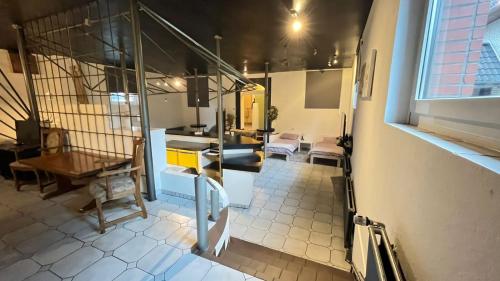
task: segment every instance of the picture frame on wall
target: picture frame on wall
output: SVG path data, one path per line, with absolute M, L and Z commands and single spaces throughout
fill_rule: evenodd
M 377 49 L 372 49 L 370 53 L 369 60 L 361 62 L 361 67 L 359 79 L 358 83 L 359 83 L 358 93 L 359 93 L 362 99 L 370 99 L 372 96 L 372 89 L 374 76 L 375 72 L 376 63 Z

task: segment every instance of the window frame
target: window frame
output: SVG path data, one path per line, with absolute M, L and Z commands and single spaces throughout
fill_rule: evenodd
M 438 26 L 439 18 L 438 14 L 444 0 L 427 0 L 427 10 L 422 21 L 422 31 L 420 43 L 420 53 L 417 58 L 418 62 L 417 66 L 414 91 L 410 103 L 410 123 L 417 126 L 434 132 L 452 137 L 458 138 L 464 141 L 499 150 L 500 146 L 500 96 L 447 97 L 431 98 L 425 98 L 426 87 L 429 79 L 429 71 L 433 50 L 435 40 L 434 40 Z M 453 128 L 443 124 L 453 122 Z M 418 122 L 422 119 L 426 120 L 423 122 Z

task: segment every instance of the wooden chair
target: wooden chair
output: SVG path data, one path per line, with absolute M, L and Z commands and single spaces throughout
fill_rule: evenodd
M 133 154 L 131 168 L 126 168 L 108 171 L 104 171 L 97 175 L 98 178 L 90 183 L 89 188 L 90 194 L 94 197 L 98 215 L 100 233 L 104 233 L 106 228 L 111 225 L 139 216 L 147 219 L 147 213 L 140 190 L 141 176 L 143 169 L 144 147 L 144 139 L 140 138 L 133 139 Z M 102 204 L 107 201 L 114 200 L 130 196 L 130 195 L 134 195 L 136 203 L 141 209 L 141 210 L 121 218 L 108 222 L 105 221 L 104 217 Z
M 64 131 L 59 128 L 52 128 L 48 129 L 41 129 L 41 156 L 64 152 L 63 151 L 64 141 Z M 19 172 L 33 172 L 36 177 L 37 183 L 40 189 L 40 192 L 43 193 L 43 188 L 55 182 L 54 180 L 50 180 L 50 177 L 47 172 L 46 174 L 47 181 L 42 184 L 38 170 L 28 165 L 20 163 L 17 153 L 15 154 L 16 160 L 17 161 L 10 163 L 10 169 L 12 173 L 17 191 L 20 191 L 21 186 L 27 184 L 26 182 L 22 182 L 19 178 L 16 173 Z

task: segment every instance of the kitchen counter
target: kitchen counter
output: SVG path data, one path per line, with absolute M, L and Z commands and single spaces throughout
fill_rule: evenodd
M 167 144 L 167 148 L 171 148 L 178 149 L 194 151 L 201 151 L 206 150 L 210 148 L 210 144 L 206 143 L 202 143 L 185 141 L 175 140 L 170 140 L 172 141 L 167 141 L 166 146 Z
M 263 162 L 263 152 L 255 152 L 252 154 L 234 155 L 231 157 L 225 158 L 222 164 L 222 168 L 225 169 L 248 172 L 259 173 L 262 168 Z M 219 161 L 214 161 L 209 165 L 204 168 L 207 169 L 211 169 L 218 170 Z
M 199 135 L 195 134 L 191 129 L 187 129 L 176 128 L 172 129 L 167 129 L 165 130 L 165 134 L 175 135 L 182 136 L 188 136 L 206 138 L 217 138 L 217 134 L 211 134 L 207 132 L 203 132 L 203 134 Z
M 232 135 L 224 135 L 224 150 L 229 149 L 256 149 L 260 150 L 262 147 L 263 143 L 254 139 L 254 138 L 238 135 L 230 136 Z M 218 147 L 218 143 L 214 142 L 211 143 L 212 148 Z

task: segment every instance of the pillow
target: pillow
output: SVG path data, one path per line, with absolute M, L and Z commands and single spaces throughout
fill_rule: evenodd
M 300 137 L 299 136 L 298 134 L 287 133 L 283 133 L 280 135 L 280 139 L 283 139 L 296 140 Z
M 325 142 L 333 143 L 337 143 L 337 137 L 324 137 L 323 140 Z

